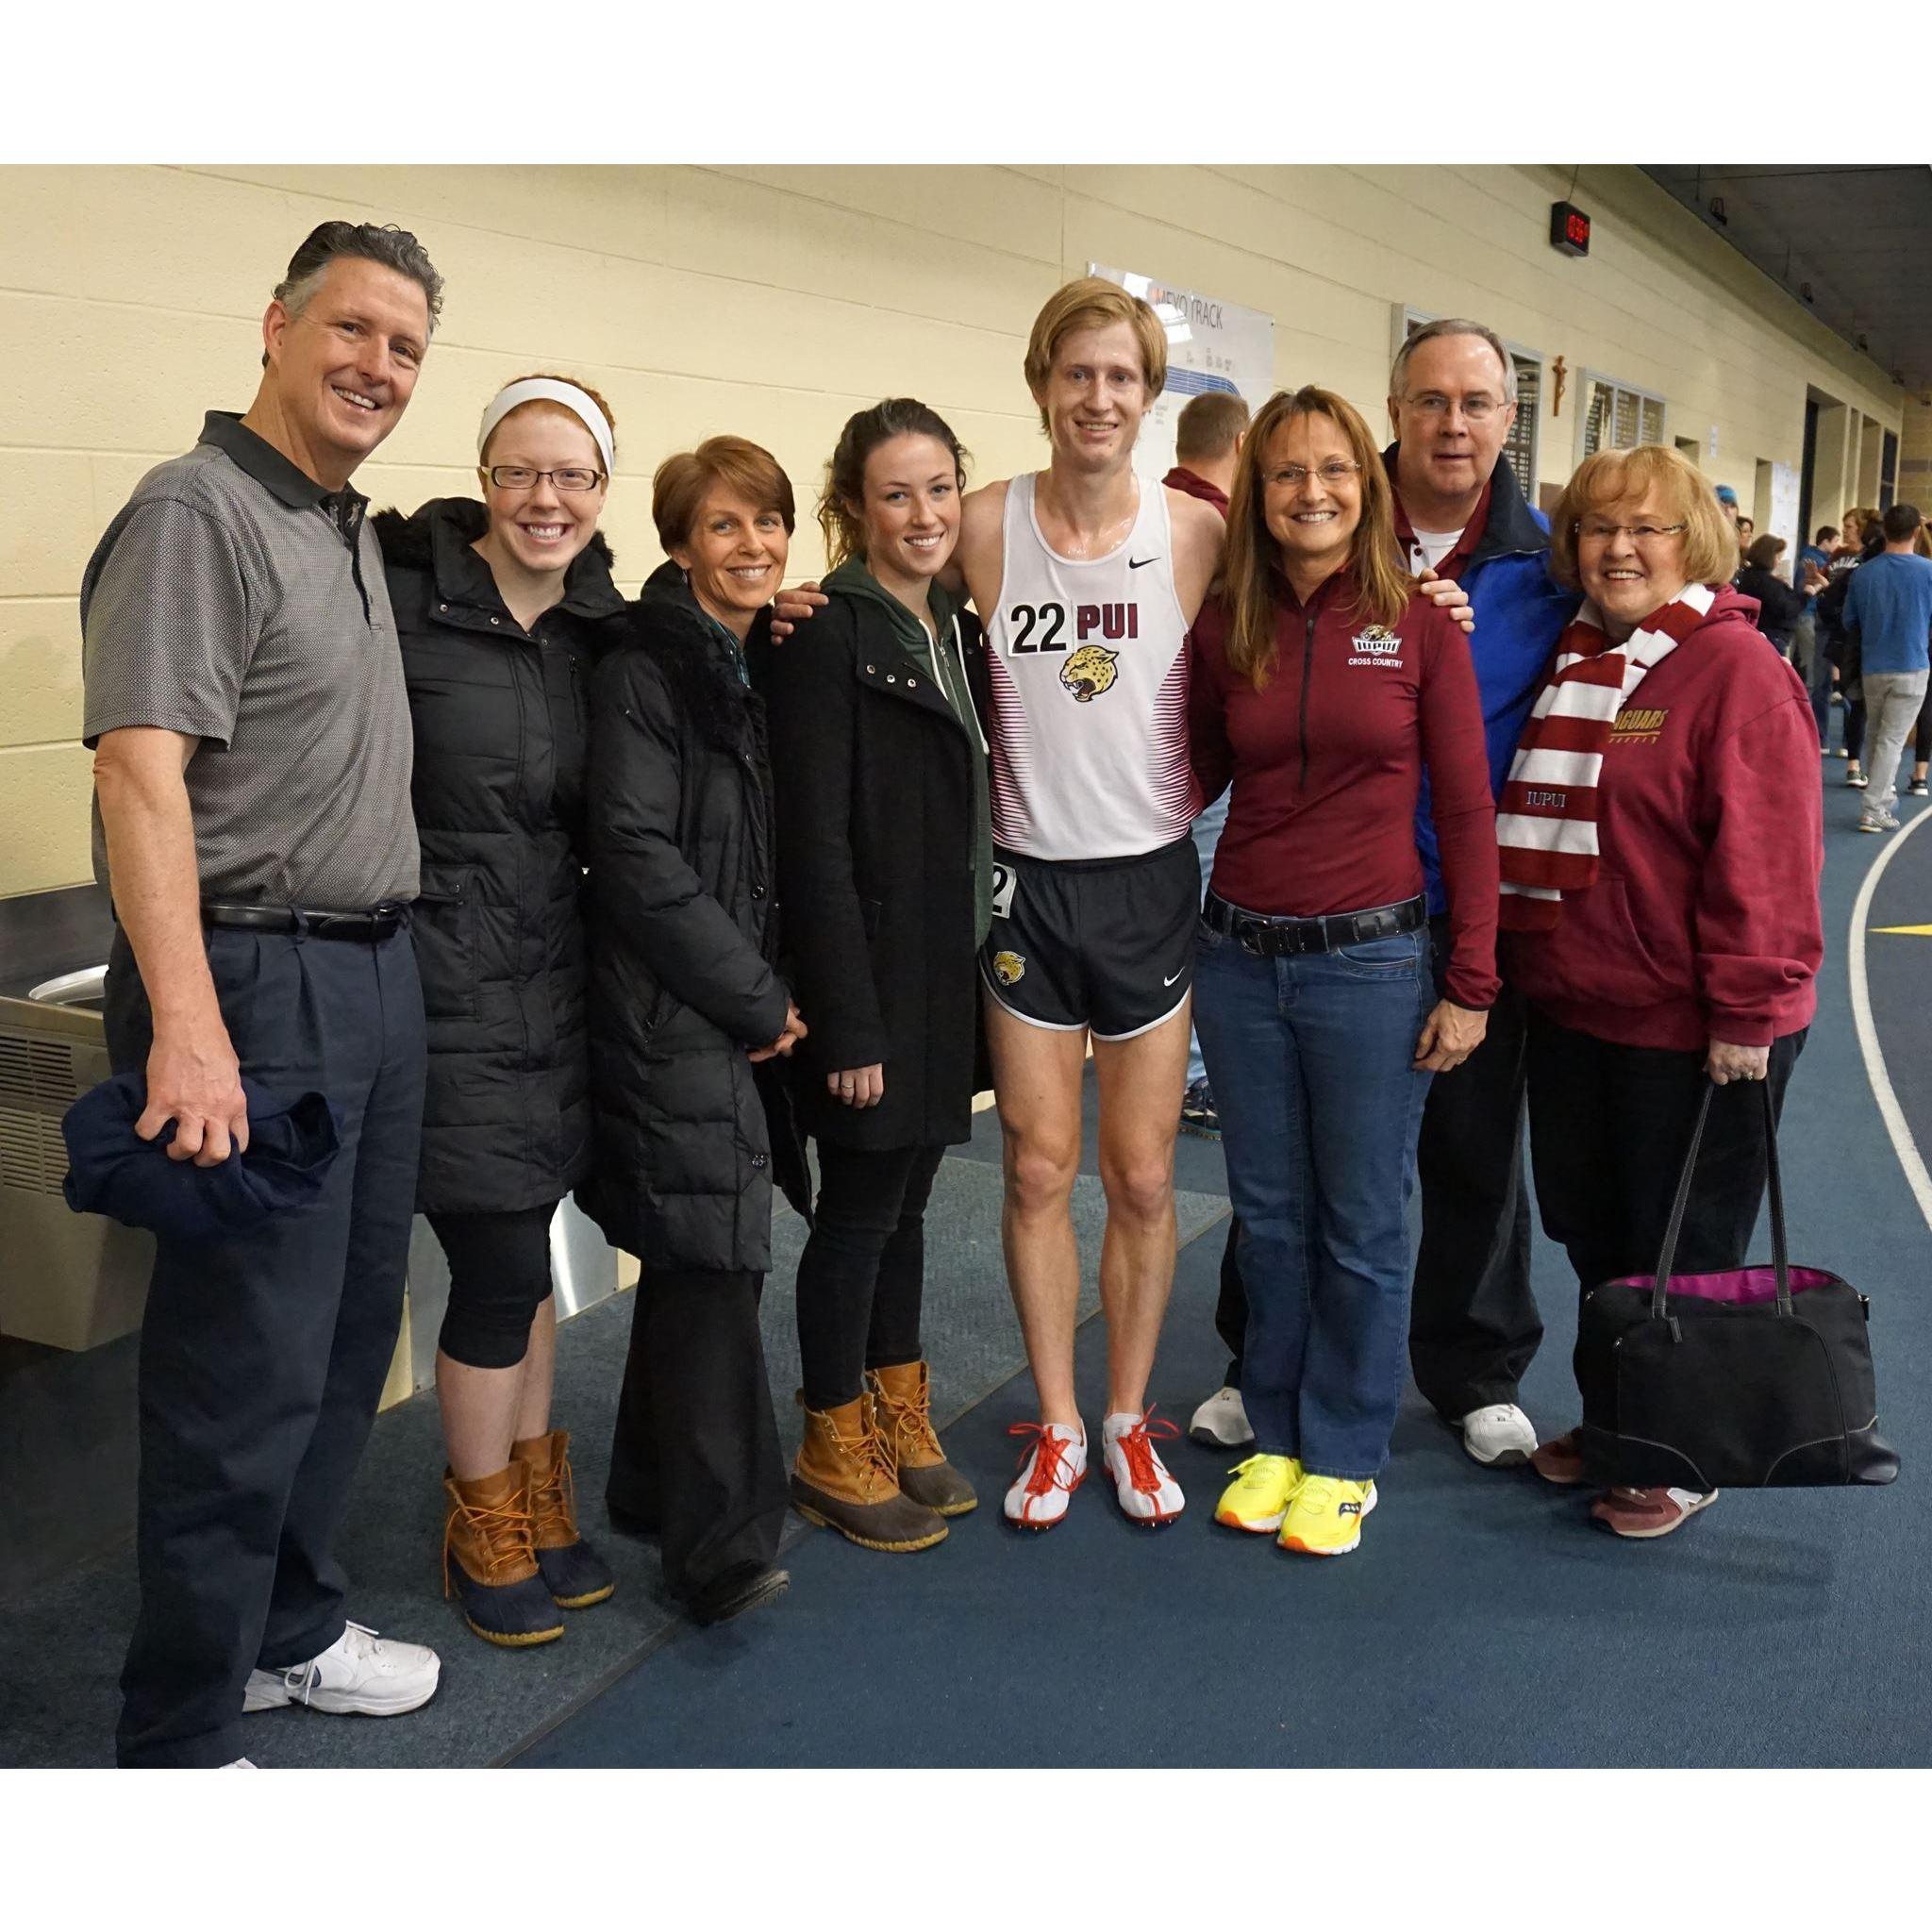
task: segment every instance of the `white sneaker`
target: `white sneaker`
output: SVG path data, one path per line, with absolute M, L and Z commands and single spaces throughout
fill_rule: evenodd
M 250 1671 L 244 1694 L 244 1714 L 298 1703 L 327 1713 L 387 1716 L 411 1711 L 429 1701 L 438 1687 L 441 1661 L 431 1649 L 395 1640 L 382 1640 L 370 1628 L 350 1621 L 335 1644 L 313 1659 L 279 1672 Z
M 1191 1439 L 1204 1446 L 1219 1449 L 1232 1449 L 1249 1446 L 1257 1440 L 1247 1419 L 1241 1393 L 1239 1389 L 1224 1386 L 1197 1407 L 1188 1427 Z
M 1020 1424 L 1008 1428 L 1009 1435 L 1035 1437 L 1033 1449 L 1023 1456 L 1018 1477 L 1004 1496 L 1003 1510 L 1008 1521 L 1026 1529 L 1041 1530 L 1056 1525 L 1065 1515 L 1071 1494 L 1084 1481 L 1087 1471 L 1087 1446 L 1084 1433 L 1058 1424 Z
M 1125 1412 L 1107 1416 L 1103 1424 L 1106 1466 L 1114 1482 L 1121 1508 L 1132 1521 L 1158 1527 L 1177 1519 L 1184 1507 L 1184 1494 L 1154 1449 L 1153 1437 L 1178 1439 L 1180 1432 L 1171 1422 L 1153 1423 L 1153 1407 L 1141 1415 Z
M 1529 1419 L 1518 1406 L 1499 1403 L 1463 1415 L 1459 1424 L 1466 1454 L 1486 1467 L 1513 1467 L 1525 1463 L 1538 1447 L 1538 1439 Z

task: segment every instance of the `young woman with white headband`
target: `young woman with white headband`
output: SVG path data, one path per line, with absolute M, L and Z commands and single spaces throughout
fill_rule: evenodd
M 377 519 L 416 731 L 413 799 L 422 844 L 422 888 L 414 925 L 430 1040 L 418 1200 L 449 1258 L 452 1284 L 435 1366 L 447 1450 L 444 1583 L 478 1637 L 514 1648 L 560 1638 L 563 1616 L 611 1595 L 611 1573 L 577 1534 L 566 1432 L 551 1425 L 555 1333 L 548 1232 L 558 1204 L 586 1174 L 591 1154 L 582 888 L 589 672 L 625 620 L 598 524 L 615 460 L 610 410 L 592 389 L 558 376 L 532 375 L 506 385 L 483 411 L 476 452 L 482 501 L 452 496 Z

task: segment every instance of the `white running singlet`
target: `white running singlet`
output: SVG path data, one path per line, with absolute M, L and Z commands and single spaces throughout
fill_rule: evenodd
M 1190 668 L 1188 629 L 1174 587 L 1170 520 L 1164 487 L 1141 480 L 1140 507 L 1128 541 L 1105 558 L 1070 560 L 1050 549 L 1035 518 L 1035 475 L 1013 477 L 1004 503 L 1001 599 L 989 626 L 992 722 L 991 828 L 1000 847 L 1044 861 L 1120 858 L 1150 853 L 1187 836 L 1201 802 L 1189 759 L 1187 715 Z

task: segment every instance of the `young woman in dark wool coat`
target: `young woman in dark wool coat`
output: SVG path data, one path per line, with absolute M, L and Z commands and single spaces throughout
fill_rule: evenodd
M 782 645 L 755 652 L 752 674 L 769 707 L 786 969 L 812 1027 L 791 1062 L 799 1116 L 816 1142 L 820 1183 L 814 1223 L 799 1269 L 796 1294 L 807 1427 L 790 1484 L 799 1510 L 869 1549 L 908 1552 L 933 1546 L 977 1499 L 947 1459 L 932 1426 L 930 1380 L 921 1340 L 924 1209 L 945 1146 L 969 1138 L 975 1056 L 975 952 L 991 923 L 991 845 L 984 739 L 968 675 L 980 633 L 937 582 L 958 541 L 964 454 L 949 426 L 923 403 L 894 398 L 852 417 L 829 462 L 820 517 L 833 567 L 822 584 L 830 604 Z

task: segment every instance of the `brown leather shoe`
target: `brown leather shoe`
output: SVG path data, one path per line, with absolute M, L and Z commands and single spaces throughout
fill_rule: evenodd
M 512 1457 L 526 1463 L 530 1471 L 534 1556 L 557 1606 L 572 1610 L 586 1607 L 608 1599 L 617 1587 L 608 1567 L 579 1533 L 575 1509 L 574 1477 L 568 1457 L 569 1435 L 559 1427 L 541 1437 L 517 1441 L 512 1446 Z
M 976 1507 L 977 1497 L 968 1480 L 949 1463 L 930 1421 L 929 1366 L 923 1360 L 866 1372 L 900 1491 L 944 1517 L 962 1515 Z
M 830 1527 L 866 1548 L 906 1553 L 934 1545 L 948 1534 L 946 1524 L 930 1508 L 901 1492 L 869 1393 L 825 1412 L 805 1408 L 806 1429 L 790 1484 L 793 1504 L 808 1520 Z
M 564 1627 L 541 1577 L 534 1548 L 529 1471 L 520 1460 L 486 1476 L 462 1482 L 446 1470 L 443 1485 L 449 1503 L 443 1555 L 444 1595 L 458 1597 L 466 1623 L 476 1635 L 497 1645 L 519 1647 L 543 1643 L 562 1636 Z

